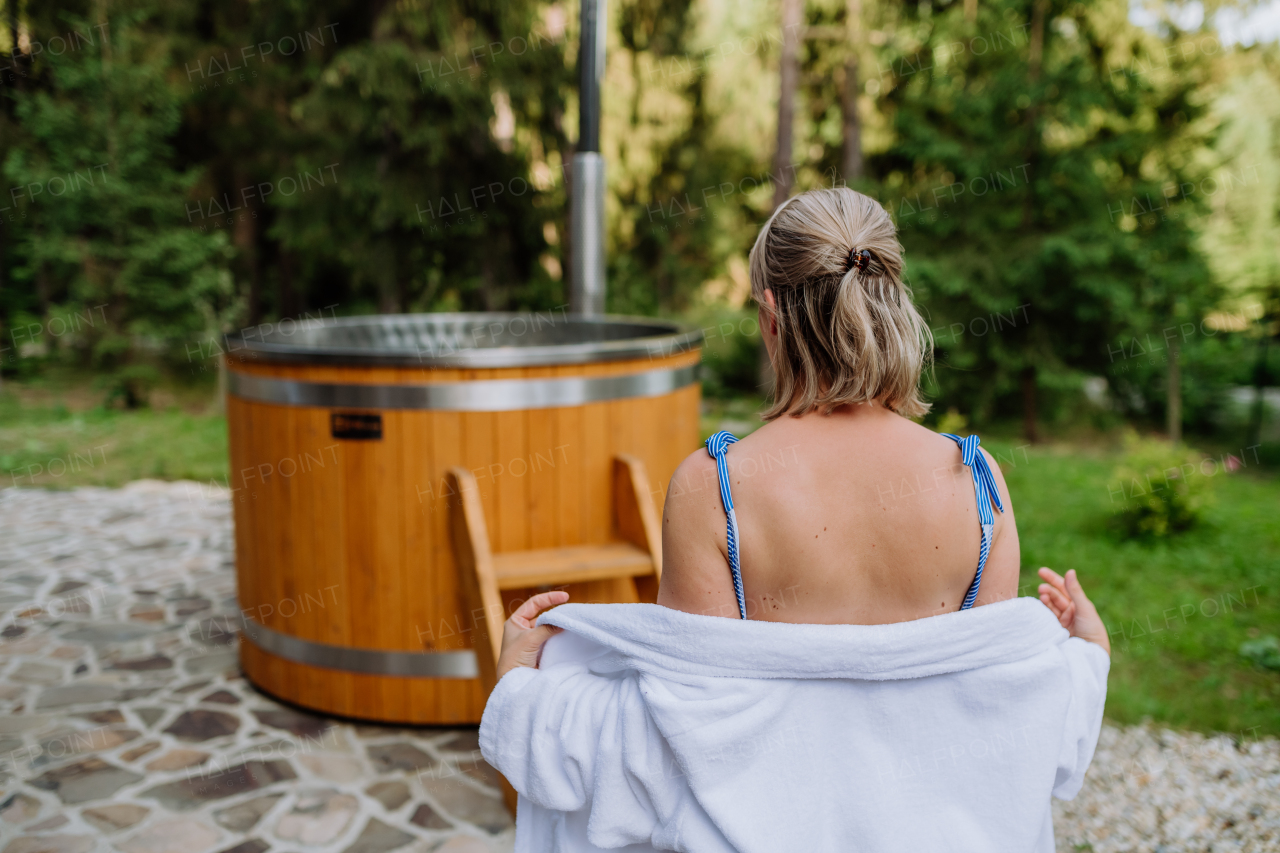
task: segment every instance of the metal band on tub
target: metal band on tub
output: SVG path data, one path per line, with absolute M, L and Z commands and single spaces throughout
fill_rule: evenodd
M 304 407 L 399 410 L 508 411 L 576 406 L 603 401 L 660 396 L 683 388 L 697 381 L 698 365 L 613 376 L 482 380 L 421 384 L 391 385 L 321 383 L 259 376 L 227 371 L 228 392 L 239 398 L 255 402 Z
M 348 647 L 307 640 L 279 632 L 243 616 L 240 621 L 244 637 L 262 650 L 281 658 L 297 663 L 355 673 L 390 676 L 469 679 L 480 677 L 475 653 L 471 650 L 428 652 L 391 651 Z

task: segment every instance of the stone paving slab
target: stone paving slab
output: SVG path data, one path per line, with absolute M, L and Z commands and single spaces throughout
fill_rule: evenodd
M 230 504 L 227 495 L 192 485 L 141 481 L 119 490 L 87 488 L 66 492 L 0 489 L 0 853 L 264 853 L 270 851 L 495 853 L 511 849 L 515 829 L 495 786 L 495 775 L 478 754 L 475 727 L 392 727 L 331 720 L 281 705 L 255 690 L 239 673 L 235 635 L 223 629 L 237 616 Z
M 392 727 L 336 721 L 284 706 L 253 689 L 238 672 L 235 635 L 223 629 L 236 616 L 230 498 L 194 484 L 141 481 L 119 490 L 86 488 L 67 492 L 0 489 L 0 853 L 255 853 L 301 851 L 344 853 L 498 853 L 512 848 L 514 829 L 495 786 L 495 775 L 478 754 L 475 727 Z M 1233 738 L 1107 725 L 1082 793 L 1073 801 L 1053 803 L 1058 850 L 1103 853 L 1178 853 L 1194 851 L 1280 851 L 1280 741 L 1244 733 Z

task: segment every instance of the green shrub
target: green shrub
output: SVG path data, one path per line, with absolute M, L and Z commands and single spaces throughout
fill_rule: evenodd
M 761 394 L 760 373 L 763 346 L 755 313 L 747 310 L 722 310 L 691 315 L 687 319 L 702 328 L 704 336 L 703 346 L 702 374 L 704 395 L 709 398 L 730 399 L 749 394 Z
M 965 430 L 968 425 L 968 420 L 966 416 L 962 414 L 954 407 L 951 407 L 937 419 L 936 431 L 940 433 L 951 434 L 960 434 Z
M 1254 662 L 1257 666 L 1267 669 L 1280 671 L 1280 639 L 1273 635 L 1266 635 L 1257 639 L 1245 642 L 1240 646 L 1239 651 L 1241 655 Z
M 113 408 L 117 403 L 130 410 L 148 406 L 150 393 L 160 380 L 159 371 L 151 365 L 135 364 L 125 366 L 103 375 L 97 380 L 96 385 L 107 393 L 103 404 L 107 408 Z
M 1112 473 L 1109 489 L 1112 505 L 1122 502 L 1115 512 L 1117 525 L 1124 535 L 1131 538 L 1163 538 L 1191 528 L 1201 521 L 1205 507 L 1210 499 L 1212 479 L 1201 471 L 1202 455 L 1191 449 L 1154 438 L 1144 438 L 1131 431 L 1125 436 L 1125 456 Z

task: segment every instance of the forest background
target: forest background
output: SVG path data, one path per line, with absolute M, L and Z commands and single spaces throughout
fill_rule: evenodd
M 607 166 L 608 310 L 707 320 L 713 356 L 708 391 L 751 391 L 759 381 L 744 259 L 760 223 L 787 192 L 844 183 L 877 197 L 896 219 L 906 251 L 909 281 L 933 328 L 938 368 L 929 379 L 937 417 L 952 409 L 977 425 L 1011 417 L 1034 439 L 1039 425 L 1077 418 L 1085 404 L 1178 434 L 1221 430 L 1234 398 L 1240 439 L 1258 445 L 1266 421 L 1265 388 L 1276 384 L 1277 289 L 1280 278 L 1280 81 L 1276 46 L 1226 44 L 1210 25 L 1136 27 L 1122 0 L 961 0 L 897 4 L 843 0 L 627 0 L 611 4 L 602 137 Z M 281 2 L 179 3 L 162 0 L 8 1 L 0 33 L 9 58 L 0 74 L 0 371 L 25 377 L 54 361 L 94 369 L 126 403 L 157 373 L 206 373 L 219 333 L 305 315 L 454 310 L 550 310 L 567 302 L 566 179 L 576 133 L 577 8 L 569 2 Z

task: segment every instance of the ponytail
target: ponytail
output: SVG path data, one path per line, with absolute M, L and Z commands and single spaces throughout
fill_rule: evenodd
M 792 198 L 776 211 L 758 237 L 750 256 L 752 293 L 762 306 L 765 288 L 774 291 L 778 339 L 771 361 L 775 373 L 774 398 L 763 418 L 770 421 L 786 413 L 796 416 L 815 410 L 826 413 L 841 405 L 877 401 L 901 415 L 918 418 L 930 409 L 919 393 L 919 380 L 931 357 L 933 339 L 902 278 L 902 254 L 890 216 L 873 199 L 846 188 L 815 190 Z

